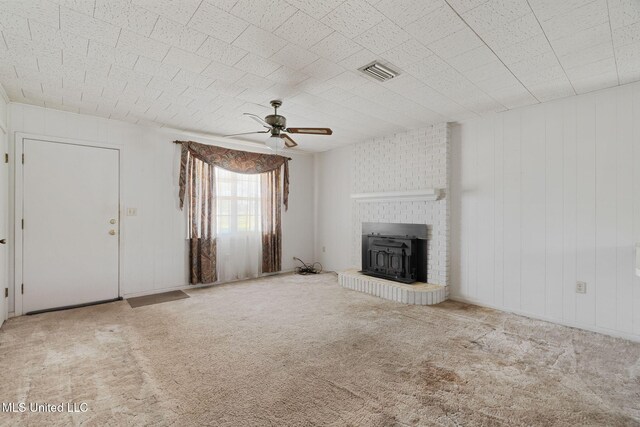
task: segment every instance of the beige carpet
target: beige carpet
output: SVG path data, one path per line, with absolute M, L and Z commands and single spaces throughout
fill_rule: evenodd
M 561 425 L 606 426 L 640 425 L 640 344 L 450 301 L 434 307 L 407 306 L 338 287 L 334 274 L 318 276 L 283 276 L 188 291 L 191 298 L 133 309 L 124 301 L 66 311 L 10 319 L 0 331 L 0 392 L 3 402 L 88 403 L 87 413 L 12 414 L 0 413 L 2 425 L 158 425 L 287 426 L 291 425 L 376 426 L 412 425 L 473 426 Z

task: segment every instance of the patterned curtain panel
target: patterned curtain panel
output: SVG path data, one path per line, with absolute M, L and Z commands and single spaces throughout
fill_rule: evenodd
M 262 231 L 262 273 L 276 272 L 281 270 L 282 248 L 281 217 L 281 198 L 280 183 L 281 177 L 280 168 L 261 175 L 261 209 Z
M 215 167 L 193 157 L 188 157 L 185 167 L 185 179 L 189 182 L 188 189 L 188 222 L 190 242 L 190 284 L 205 283 L 212 283 L 217 280 L 216 267 L 216 222 Z
M 283 202 L 285 206 L 285 210 L 288 209 L 289 177 L 288 158 L 283 156 L 249 152 L 202 144 L 191 141 L 175 141 L 182 145 L 180 180 L 180 206 L 183 207 L 186 184 L 186 165 L 189 157 L 193 157 L 211 165 L 219 167 L 237 173 L 256 174 L 260 174 L 278 169 L 283 168 L 284 172 L 283 189 Z
M 179 187 L 180 209 L 184 206 L 185 198 L 188 202 L 190 239 L 190 280 L 192 284 L 201 283 L 212 283 L 217 280 L 216 265 L 216 225 L 215 166 L 237 173 L 261 174 L 262 243 L 263 249 L 262 272 L 275 272 L 281 270 L 282 245 L 281 226 L 281 203 L 288 209 L 289 178 L 288 158 L 283 156 L 248 152 L 201 144 L 191 141 L 174 141 L 182 145 Z

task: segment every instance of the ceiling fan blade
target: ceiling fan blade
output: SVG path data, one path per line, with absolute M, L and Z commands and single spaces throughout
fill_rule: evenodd
M 268 129 L 271 129 L 271 126 L 267 123 L 264 120 L 264 119 L 257 115 L 250 113 L 243 113 L 243 115 L 247 116 L 252 119 L 259 123 L 262 126 Z
M 268 129 L 264 131 L 251 132 L 239 133 L 235 134 L 223 135 L 223 137 L 232 137 L 244 135 L 254 134 L 258 134 L 269 133 Z
M 281 132 L 280 137 L 285 141 L 285 145 L 289 148 L 292 148 L 298 145 L 291 137 L 286 134 L 282 133 Z
M 305 134 L 328 135 L 332 135 L 333 131 L 329 128 L 288 128 L 287 127 L 286 132 L 292 133 Z

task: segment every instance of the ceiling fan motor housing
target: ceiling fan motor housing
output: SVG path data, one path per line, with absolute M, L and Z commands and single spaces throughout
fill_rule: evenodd
M 273 114 L 265 117 L 265 121 L 271 126 L 278 129 L 282 130 L 286 128 L 286 118 L 283 116 L 277 114 Z

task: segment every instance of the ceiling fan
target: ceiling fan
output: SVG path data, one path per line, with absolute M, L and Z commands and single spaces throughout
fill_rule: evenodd
M 270 103 L 274 110 L 274 114 L 268 115 L 263 119 L 257 115 L 249 113 L 242 113 L 259 123 L 266 130 L 226 135 L 224 137 L 232 137 L 244 135 L 255 134 L 270 133 L 271 134 L 265 144 L 273 150 L 283 149 L 284 147 L 291 148 L 299 145 L 286 133 L 299 134 L 328 135 L 332 135 L 332 130 L 329 128 L 286 128 L 286 118 L 278 114 L 277 110 L 282 104 L 282 100 L 272 100 Z

